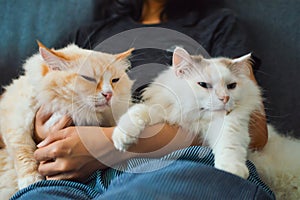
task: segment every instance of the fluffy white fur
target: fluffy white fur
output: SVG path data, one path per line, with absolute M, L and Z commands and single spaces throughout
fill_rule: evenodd
M 300 200 L 300 160 L 298 154 L 300 151 L 300 140 L 293 138 L 288 137 L 278 133 L 272 125 L 268 125 L 268 132 L 269 136 L 268 141 L 266 145 L 263 150 L 255 152 L 250 152 L 249 159 L 254 163 L 261 178 L 275 193 L 277 200 Z
M 206 59 L 200 56 L 190 56 L 183 48 L 176 48 L 173 55 L 173 66 L 157 77 L 151 85 L 143 93 L 144 103 L 132 106 L 126 114 L 122 116 L 113 134 L 113 140 L 116 148 L 122 151 L 126 150 L 131 144 L 137 142 L 140 133 L 146 126 L 160 122 L 166 122 L 179 125 L 185 130 L 192 134 L 200 136 L 213 150 L 215 157 L 215 167 L 237 175 L 247 179 L 249 174 L 246 164 L 248 146 L 250 139 L 248 132 L 248 126 L 251 112 L 259 109 L 262 101 L 259 88 L 249 77 L 250 55 L 245 56 L 234 60 L 223 58 Z
M 43 178 L 37 171 L 37 163 L 33 156 L 36 145 L 33 139 L 33 124 L 36 111 L 43 104 L 45 113 L 54 113 L 47 123 L 50 126 L 57 122 L 60 116 L 65 115 L 70 115 L 75 125 L 95 125 L 108 126 L 115 125 L 116 121 L 127 109 L 130 103 L 132 82 L 124 71 L 130 66 L 127 58 L 131 53 L 132 49 L 122 53 L 114 55 L 88 50 L 82 49 L 73 44 L 58 50 L 48 49 L 40 43 L 40 51 L 27 60 L 24 66 L 25 74 L 14 80 L 12 84 L 6 87 L 6 92 L 2 95 L 0 103 L 0 132 L 5 144 L 5 149 L 0 149 L 4 155 L 6 150 L 13 162 L 14 168 L 17 174 L 17 180 L 18 186 L 14 185 L 13 190 L 17 188 L 21 189 Z M 1 172 L 5 174 L 9 173 L 9 161 L 2 159 L 0 162 Z M 10 181 L 16 181 L 15 179 L 6 179 L 7 175 L 1 175 L 0 180 L 1 183 L 6 183 Z M 11 189 L 10 184 L 6 184 L 8 191 Z M 2 191 L 4 191 L 4 186 L 0 186 Z
M 184 49 L 177 48 L 173 55 L 173 66 L 156 78 L 143 94 L 145 102 L 133 106 L 122 116 L 113 134 L 113 139 L 115 146 L 118 150 L 124 151 L 133 143 L 137 142 L 140 133 L 146 126 L 160 122 L 168 122 L 172 124 L 178 124 L 192 134 L 198 135 L 212 148 L 215 155 L 215 167 L 240 176 L 244 178 L 248 177 L 248 170 L 244 164 L 247 157 L 255 163 L 258 172 L 264 182 L 275 192 L 277 199 L 282 200 L 300 200 L 300 160 L 297 155 L 300 150 L 300 140 L 285 137 L 277 133 L 272 126 L 268 125 L 269 139 L 264 149 L 258 152 L 248 152 L 249 137 L 248 130 L 249 117 L 251 112 L 260 109 L 262 100 L 259 88 L 249 78 L 248 68 L 252 64 L 249 55 L 233 60 L 222 58 L 205 59 L 200 56 L 190 56 Z M 233 82 L 237 83 L 236 88 L 230 90 L 225 86 Z M 209 88 L 199 86 L 199 82 L 210 83 Z M 223 100 L 228 94 L 229 100 Z

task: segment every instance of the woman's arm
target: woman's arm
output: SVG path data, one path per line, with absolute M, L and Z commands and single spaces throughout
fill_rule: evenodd
M 65 128 L 65 125 L 69 123 L 69 118 L 66 117 L 62 119 L 46 133 L 43 125 L 48 117 L 42 117 L 39 110 L 36 117 L 36 138 L 43 139 L 48 133 L 48 135 L 42 142 L 38 144 L 38 148 L 35 153 L 35 158 L 40 161 L 39 172 L 48 179 L 59 179 L 84 180 L 93 172 L 98 169 L 103 169 L 112 166 L 130 158 L 137 157 L 159 157 L 167 154 L 175 150 L 187 147 L 193 145 L 200 145 L 197 139 L 186 133 L 176 126 L 171 126 L 167 124 L 159 124 L 149 127 L 142 133 L 138 143 L 133 145 L 127 152 L 120 152 L 115 149 L 112 142 L 112 135 L 114 127 L 105 128 L 97 127 L 69 127 Z
M 261 102 L 261 106 L 260 110 L 258 110 L 252 113 L 250 120 L 249 127 L 249 133 L 251 138 L 250 147 L 253 150 L 261 150 L 266 144 L 268 140 L 268 134 L 266 117 L 263 102 Z M 249 68 L 250 72 L 250 79 L 256 83 L 257 84 L 253 71 L 253 67 Z

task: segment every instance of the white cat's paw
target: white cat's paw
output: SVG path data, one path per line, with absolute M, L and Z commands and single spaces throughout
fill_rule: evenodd
M 230 173 L 234 174 L 243 178 L 246 179 L 249 177 L 249 171 L 246 165 L 247 164 L 241 163 L 233 163 L 235 164 L 231 163 L 230 164 L 226 163 L 228 164 L 224 164 L 221 166 L 216 166 L 216 168 L 223 170 Z
M 128 126 L 128 123 L 131 123 L 131 126 L 133 126 L 139 129 L 144 129 L 145 125 L 149 124 L 151 119 L 148 111 L 148 107 L 142 104 L 138 104 L 134 106 L 127 112 L 127 116 L 123 118 L 127 120 L 124 120 L 124 121 Z M 126 127 L 124 124 L 120 127 Z M 127 127 L 131 129 L 131 127 L 129 126 Z M 120 121 L 121 125 L 123 124 Z
M 22 178 L 19 178 L 18 181 L 18 188 L 21 189 L 26 187 L 34 183 L 44 179 L 43 176 L 42 176 L 38 173 L 33 173 L 35 174 L 31 174 L 26 176 Z
M 115 148 L 120 151 L 125 151 L 133 144 L 137 142 L 138 138 L 139 137 L 134 137 L 130 135 L 124 131 L 119 128 L 120 127 L 116 127 L 114 130 L 112 137 L 112 139 L 114 143 Z

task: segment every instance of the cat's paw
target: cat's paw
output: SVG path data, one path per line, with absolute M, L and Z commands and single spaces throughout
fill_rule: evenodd
M 112 136 L 112 139 L 114 143 L 115 148 L 121 151 L 126 151 L 132 144 L 137 142 L 140 134 L 143 129 L 148 125 L 150 121 L 150 117 L 148 112 L 148 108 L 146 105 L 140 104 L 136 104 L 136 105 L 130 108 L 127 113 L 126 113 L 121 117 L 117 127 L 115 129 Z
M 38 173 L 33 173 L 35 174 L 31 174 L 26 176 L 22 178 L 19 178 L 18 181 L 18 188 L 21 189 L 26 187 L 34 183 L 44 179 L 43 176 L 42 176 Z
M 138 138 L 130 135 L 118 127 L 117 126 L 114 130 L 112 137 L 113 142 L 116 149 L 123 152 L 127 150 L 131 145 L 137 142 Z
M 227 163 L 228 164 L 224 164 L 221 166 L 216 166 L 216 168 L 223 170 L 230 173 L 234 174 L 243 178 L 246 179 L 249 177 L 249 171 L 246 165 L 247 164 L 241 163 L 236 163 L 232 164 L 234 163 L 229 164 Z

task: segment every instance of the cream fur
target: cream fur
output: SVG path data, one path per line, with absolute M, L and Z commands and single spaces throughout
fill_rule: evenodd
M 40 47 L 40 52 L 28 59 L 24 65 L 25 74 L 6 87 L 6 91 L 1 98 L 0 105 L 0 131 L 6 147 L 0 151 L 1 155 L 6 153 L 10 156 L 5 160 L 0 160 L 0 168 L 1 172 L 0 183 L 13 182 L 0 186 L 2 192 L 6 191 L 7 195 L 1 196 L 2 197 L 11 195 L 18 187 L 20 189 L 44 178 L 37 171 L 37 163 L 33 156 L 36 146 L 33 140 L 33 123 L 36 111 L 41 105 L 45 105 L 45 112 L 49 112 L 54 113 L 47 123 L 49 127 L 54 124 L 63 115 L 70 115 L 76 125 L 97 125 L 108 126 L 115 125 L 116 121 L 127 109 L 131 101 L 131 87 L 133 83 L 124 71 L 130 66 L 127 58 L 132 50 L 120 54 L 114 55 L 88 50 L 82 49 L 72 44 L 62 49 L 56 50 L 50 50 L 44 47 Z M 13 172 L 10 170 L 15 170 L 17 174 L 8 180 L 6 177 Z M 106 99 L 104 95 L 112 95 L 111 99 Z M 13 160 L 13 164 L 8 161 L 9 157 Z M 104 80 L 101 76 L 105 76 Z M 13 178 L 17 176 L 17 180 Z
M 18 189 L 17 176 L 13 163 L 12 157 L 9 156 L 7 151 L 4 147 L 3 149 L 0 149 L 0 167 L 1 165 L 0 174 L 0 180 L 1 178 L 0 185 L 0 195 L 1 199 L 6 200 L 10 198 Z

